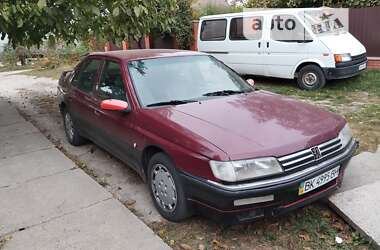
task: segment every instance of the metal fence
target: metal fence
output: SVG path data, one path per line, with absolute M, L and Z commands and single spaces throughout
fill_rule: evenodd
M 353 8 L 349 10 L 349 32 L 357 38 L 366 48 L 368 57 L 380 57 L 380 6 L 376 7 L 362 8 Z

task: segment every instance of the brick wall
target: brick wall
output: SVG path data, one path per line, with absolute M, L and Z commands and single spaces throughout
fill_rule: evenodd
M 368 68 L 371 69 L 380 69 L 380 58 L 368 58 Z

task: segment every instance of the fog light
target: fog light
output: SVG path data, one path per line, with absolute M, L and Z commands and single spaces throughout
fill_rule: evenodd
M 274 199 L 274 195 L 268 195 L 266 196 L 254 197 L 250 198 L 235 200 L 234 202 L 234 206 L 239 206 L 251 204 L 261 203 L 271 201 L 275 200 Z

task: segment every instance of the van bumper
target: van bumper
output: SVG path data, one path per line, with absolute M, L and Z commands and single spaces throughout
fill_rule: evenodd
M 343 67 L 329 68 L 323 68 L 324 73 L 327 80 L 340 79 L 349 78 L 359 74 L 367 68 L 367 63 L 368 61 L 366 59 L 365 61 L 358 64 Z M 359 67 L 364 64 L 366 65 L 364 68 L 360 69 L 359 68 Z
M 315 171 L 293 180 L 278 184 L 264 187 L 239 190 L 229 190 L 221 186 L 215 185 L 207 181 L 184 173 L 180 173 L 180 177 L 189 203 L 195 211 L 199 213 L 215 220 L 230 224 L 242 223 L 254 221 L 264 217 L 273 217 L 278 216 L 322 198 L 331 194 L 340 186 L 343 178 L 345 169 L 348 163 L 358 146 L 358 142 L 354 141 L 347 147 L 344 153 L 328 164 L 323 166 Z M 340 166 L 340 172 L 337 178 L 314 190 L 304 195 L 298 195 L 299 187 L 301 182 L 308 180 L 334 168 Z M 273 197 L 271 201 L 266 201 L 253 204 L 236 205 L 236 200 L 243 200 L 262 197 Z

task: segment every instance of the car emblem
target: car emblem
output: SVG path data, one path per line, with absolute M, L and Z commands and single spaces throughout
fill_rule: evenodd
M 319 147 L 315 146 L 317 147 L 313 147 L 310 149 L 314 157 L 314 160 L 317 160 L 321 158 L 321 153 Z

